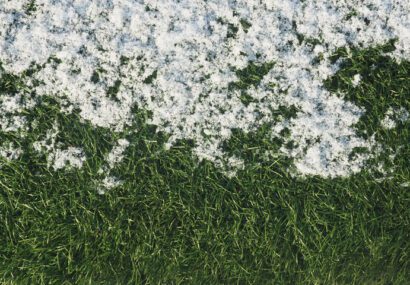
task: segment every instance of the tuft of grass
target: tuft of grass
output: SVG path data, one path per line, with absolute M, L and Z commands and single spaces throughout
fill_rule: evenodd
M 239 80 L 230 84 L 229 88 L 232 89 L 246 90 L 252 86 L 257 87 L 261 81 L 266 74 L 273 68 L 274 64 L 273 62 L 269 62 L 260 64 L 254 62 L 250 62 L 247 67 L 236 71 L 236 74 Z
M 410 111 L 410 86 L 409 82 L 410 74 L 410 62 L 406 61 L 397 62 L 394 58 L 389 57 L 385 54 L 394 50 L 394 41 L 374 48 L 363 49 L 353 48 L 349 54 L 345 48 L 340 50 L 334 55 L 334 60 L 342 59 L 342 63 L 340 71 L 332 78 L 326 81 L 325 85 L 330 91 L 340 93 L 346 99 L 363 108 L 365 112 L 356 126 L 357 133 L 362 136 L 368 138 L 372 136 L 381 144 L 383 149 L 381 154 L 375 159 L 369 162 L 374 165 L 380 164 L 385 166 L 389 172 L 395 172 L 399 167 L 409 172 L 410 166 L 410 162 L 408 158 L 410 157 L 410 121 L 398 121 L 396 127 L 390 130 L 383 128 L 382 123 L 389 109 L 398 110 L 402 108 Z M 352 79 L 355 74 L 360 74 L 362 78 L 360 84 L 356 86 L 352 83 Z M 408 181 L 408 177 L 403 180 Z
M 230 91 L 236 90 L 240 90 L 240 99 L 242 103 L 246 106 L 255 101 L 253 97 L 248 93 L 248 89 L 253 86 L 253 87 L 257 87 L 260 83 L 265 75 L 267 75 L 269 71 L 273 68 L 274 64 L 273 62 L 261 63 L 250 62 L 246 67 L 235 72 L 239 80 L 235 82 L 231 82 L 228 87 Z
M 28 4 L 26 4 L 25 11 L 26 14 L 28 15 L 32 15 L 37 9 L 37 5 L 35 0 L 30 0 Z
M 352 49 L 350 56 L 344 48 L 335 55 L 335 59 L 343 59 L 341 70 L 332 78 L 326 81 L 325 85 L 330 91 L 343 93 L 346 99 L 365 109 L 365 113 L 362 117 L 360 122 L 357 128 L 362 131 L 367 130 L 363 134 L 371 135 L 381 128 L 380 124 L 389 108 L 397 109 L 402 108 L 410 110 L 410 85 L 408 81 L 410 77 L 410 62 L 406 61 L 398 62 L 393 58 L 389 57 L 384 53 L 394 50 L 394 41 L 385 45 L 376 48 L 362 49 Z M 358 86 L 354 86 L 352 79 L 355 74 L 361 74 L 362 80 Z
M 153 73 L 146 78 L 145 78 L 143 82 L 146 84 L 152 84 L 157 77 L 157 71 L 156 69 Z
M 247 33 L 252 26 L 252 24 L 248 21 L 245 19 L 241 19 L 240 22 L 241 26 L 245 33 Z

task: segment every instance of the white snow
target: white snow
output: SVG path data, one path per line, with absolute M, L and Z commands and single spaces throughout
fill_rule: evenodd
M 119 139 L 117 142 L 117 147 L 116 145 L 108 155 L 106 160 L 108 164 L 108 169 L 112 169 L 114 166 L 122 161 L 124 157 L 124 152 L 129 145 L 129 142 L 125 139 Z
M 83 164 L 86 159 L 83 152 L 81 148 L 70 147 L 64 150 L 60 149 L 56 149 L 51 153 L 50 154 L 48 158 L 49 163 L 53 165 L 52 166 L 54 170 L 58 170 L 68 166 L 70 168 L 81 168 Z
M 85 155 L 82 148 L 69 146 L 70 147 L 64 147 L 62 143 L 57 143 L 57 137 L 60 131 L 59 126 L 57 121 L 54 121 L 52 129 L 48 130 L 44 139 L 33 143 L 34 150 L 40 153 L 47 153 L 47 159 L 48 167 L 51 167 L 55 170 L 66 168 L 81 168 L 86 159 Z
M 107 176 L 102 180 L 97 189 L 98 193 L 101 195 L 105 194 L 107 190 L 109 190 L 113 189 L 122 185 L 123 183 L 122 181 L 113 176 Z
M 410 58 L 410 1 L 390 0 L 320 0 L 312 1 L 290 0 L 208 0 L 76 0 L 70 1 L 36 0 L 36 12 L 24 13 L 28 0 L 8 0 L 0 2 L 0 60 L 7 72 L 19 74 L 28 69 L 32 61 L 45 67 L 32 76 L 43 83 L 39 86 L 31 86 L 39 95 L 46 94 L 68 101 L 73 107 L 64 110 L 79 109 L 82 117 L 95 125 L 120 131 L 132 122 L 132 107 L 137 105 L 154 113 L 150 123 L 158 126 L 159 130 L 170 134 L 169 146 L 179 139 L 193 139 L 196 143 L 195 156 L 213 161 L 218 165 L 242 165 L 237 158 L 230 158 L 221 150 L 221 143 L 230 138 L 232 128 L 241 129 L 246 132 L 255 130 L 262 124 L 273 120 L 272 112 L 280 106 L 296 106 L 299 110 L 295 119 L 278 121 L 272 132 L 272 136 L 279 136 L 278 130 L 288 127 L 296 146 L 291 149 L 282 148 L 283 153 L 294 158 L 297 171 L 302 175 L 343 176 L 360 171 L 368 157 L 359 156 L 349 161 L 348 156 L 354 147 L 374 148 L 375 142 L 357 137 L 352 127 L 358 120 L 363 111 L 324 89 L 322 81 L 338 71 L 339 65 L 330 63 L 329 57 L 337 48 L 349 45 L 365 47 L 378 45 L 397 38 L 396 49 L 391 55 L 399 60 Z M 257 101 L 245 106 L 241 101 L 238 93 L 227 90 L 230 82 L 238 81 L 235 70 L 246 67 L 249 61 L 274 62 L 274 67 L 263 79 L 260 85 L 252 88 L 247 93 Z M 68 152 L 60 151 L 61 158 L 57 167 L 67 162 L 76 166 L 82 164 L 66 157 L 77 157 L 81 151 L 77 149 Z M 0 125 L 3 130 L 17 130 L 25 124 L 16 117 L 14 126 L 0 116 Z M 122 81 L 115 99 L 107 95 L 107 91 L 118 80 Z M 299 42 L 300 35 L 307 39 L 317 39 L 321 43 L 313 47 L 308 42 Z M 241 27 L 240 20 L 245 20 L 252 25 L 246 31 Z M 228 33 L 232 33 L 232 25 L 238 29 L 236 35 L 228 38 Z M 51 56 L 60 59 L 60 65 L 48 60 Z M 360 84 L 360 76 L 354 76 L 352 83 Z M 318 64 L 312 64 L 319 57 L 324 58 Z
M 4 144 L 0 146 L 0 156 L 7 160 L 7 161 L 11 161 L 19 158 L 22 153 L 22 151 L 20 147 L 16 147 L 14 143 L 10 142 L 8 143 L 4 143 Z
M 403 123 L 409 120 L 410 116 L 410 115 L 409 111 L 402 107 L 398 110 L 397 111 L 397 116 L 398 120 L 402 122 Z
M 353 80 L 352 82 L 354 87 L 357 87 L 360 83 L 362 79 L 361 75 L 360 74 L 356 74 L 355 76 L 354 74 Z
M 2 131 L 7 132 L 12 132 L 27 131 L 26 119 L 22 112 L 24 109 L 32 107 L 34 103 L 31 99 L 23 98 L 22 94 L 18 94 L 14 95 L 10 94 L 0 95 L 0 127 Z
M 395 128 L 397 124 L 395 120 L 393 118 L 394 112 L 392 108 L 390 108 L 386 113 L 384 118 L 381 122 L 382 127 L 386 129 L 391 129 Z
M 108 154 L 105 159 L 106 164 L 98 170 L 98 174 L 105 176 L 103 180 L 98 183 L 97 190 L 99 194 L 104 194 L 108 190 L 110 190 L 122 185 L 123 181 L 122 181 L 116 177 L 111 175 L 111 171 L 115 168 L 115 166 L 121 163 L 124 158 L 124 153 L 130 144 L 128 140 L 124 139 L 119 139 L 116 144 L 113 148 Z
M 409 112 L 404 108 L 402 107 L 398 109 L 389 108 L 386 113 L 385 116 L 381 122 L 382 127 L 388 130 L 392 129 L 396 127 L 399 121 L 403 123 L 409 119 Z

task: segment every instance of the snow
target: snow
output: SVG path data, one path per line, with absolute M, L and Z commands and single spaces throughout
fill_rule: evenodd
M 382 127 L 389 130 L 395 128 L 397 124 L 395 120 L 393 118 L 394 112 L 392 108 L 390 108 L 386 113 L 384 118 L 381 122 Z
M 357 87 L 360 83 L 362 79 L 362 78 L 360 74 L 355 74 L 357 75 L 354 75 L 352 82 L 354 87 Z
M 123 183 L 122 181 L 117 178 L 113 176 L 108 176 L 104 178 L 97 189 L 97 192 L 101 195 L 105 194 L 106 192 L 107 191 L 113 189 L 122 185 Z
M 122 185 L 123 181 L 112 175 L 111 176 L 111 172 L 117 165 L 121 163 L 124 158 L 124 153 L 131 143 L 125 139 L 119 139 L 116 144 L 113 148 L 108 154 L 105 159 L 105 163 L 106 163 L 103 167 L 99 169 L 98 174 L 105 176 L 103 180 L 98 183 L 97 190 L 99 194 L 104 194 L 108 190 L 110 190 Z
M 29 99 L 25 98 L 20 94 L 15 95 L 9 94 L 4 94 L 0 96 L 0 128 L 5 132 L 13 132 L 26 131 L 26 119 L 21 113 L 25 108 L 29 108 L 35 103 Z
M 0 59 L 6 71 L 17 75 L 27 70 L 33 62 L 44 66 L 32 76 L 41 82 L 40 86 L 30 86 L 39 96 L 47 94 L 71 105 L 63 110 L 79 109 L 81 117 L 96 126 L 119 132 L 131 124 L 133 117 L 131 110 L 135 106 L 149 110 L 153 115 L 149 123 L 157 125 L 159 130 L 170 134 L 168 147 L 180 139 L 191 139 L 195 141 L 194 153 L 198 158 L 210 160 L 221 166 L 242 167 L 242 162 L 224 153 L 221 144 L 230 138 L 232 129 L 240 129 L 245 132 L 254 131 L 263 124 L 274 120 L 273 112 L 280 106 L 294 106 L 299 110 L 295 118 L 278 121 L 272 130 L 272 136 L 280 136 L 278 130 L 288 127 L 291 135 L 287 140 L 297 142 L 293 149 L 281 148 L 282 153 L 295 159 L 296 171 L 301 175 L 318 175 L 326 177 L 346 176 L 361 171 L 368 157 L 360 156 L 349 160 L 349 155 L 355 147 L 375 148 L 376 143 L 373 139 L 365 140 L 356 136 L 353 127 L 363 113 L 359 108 L 324 89 L 322 81 L 338 71 L 340 63 L 332 64 L 328 58 L 336 49 L 348 45 L 359 47 L 375 46 L 397 38 L 396 50 L 389 55 L 399 60 L 410 59 L 410 2 L 395 0 L 320 0 L 312 1 L 290 0 L 239 0 L 235 1 L 219 0 L 97 0 L 76 0 L 70 1 L 36 0 L 36 9 L 30 13 L 23 12 L 29 0 L 10 0 L 0 2 Z M 242 103 L 237 92 L 228 89 L 229 84 L 238 80 L 235 71 L 246 67 L 251 60 L 258 63 L 275 62 L 274 66 L 258 86 L 252 87 L 247 92 L 256 101 L 247 105 Z M 67 163 L 78 168 L 84 161 L 79 148 L 61 150 L 57 148 L 48 150 L 55 158 L 56 170 Z M 12 122 L 0 115 L 0 127 L 5 131 L 17 131 L 25 127 L 24 117 L 15 116 Z M 114 98 L 106 93 L 117 81 L 121 82 Z M 306 41 L 300 41 L 300 36 L 306 39 L 315 39 L 320 42 L 314 46 Z M 246 31 L 240 26 L 243 20 L 252 24 Z M 361 77 L 357 75 L 352 79 L 353 85 L 359 85 Z M 51 57 L 61 59 L 61 64 L 49 61 Z M 115 150 L 109 161 L 117 161 Z M 313 64 L 318 57 L 323 58 L 319 63 Z M 232 26 L 238 30 L 232 36 Z
M 106 160 L 108 164 L 108 168 L 110 169 L 114 168 L 114 166 L 122 161 L 124 157 L 124 152 L 127 148 L 129 146 L 129 142 L 125 139 L 119 139 L 117 142 L 117 147 L 116 145 L 108 155 Z
M 60 132 L 58 122 L 54 121 L 52 129 L 48 130 L 44 139 L 33 143 L 33 149 L 38 152 L 47 154 L 47 160 L 48 166 L 53 168 L 55 170 L 66 168 L 81 168 L 86 159 L 85 155 L 82 148 L 69 146 L 70 147 L 64 147 L 61 142 L 57 144 L 57 137 Z
M 7 161 L 11 161 L 19 158 L 22 153 L 22 151 L 20 147 L 16 147 L 14 143 L 8 142 L 10 143 L 4 143 L 4 144 L 0 146 L 0 156 L 7 160 Z
M 86 159 L 81 148 L 70 147 L 68 148 L 63 150 L 61 149 L 57 149 L 49 155 L 48 159 L 51 164 L 52 162 L 52 166 L 54 170 L 58 170 L 63 168 L 67 166 L 70 168 L 81 168 Z
M 396 127 L 398 122 L 402 122 L 402 123 L 406 122 L 409 118 L 409 112 L 404 108 L 402 107 L 398 109 L 390 108 L 389 108 L 385 114 L 385 116 L 381 122 L 381 125 L 383 128 L 388 130 L 393 129 Z

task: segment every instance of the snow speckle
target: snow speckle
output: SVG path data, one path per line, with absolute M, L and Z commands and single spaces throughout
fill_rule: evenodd
M 110 190 L 120 186 L 124 183 L 123 182 L 117 178 L 113 176 L 107 176 L 100 182 L 98 187 L 97 190 L 100 195 L 101 195 L 105 194 L 107 190 Z
M 361 75 L 359 74 L 355 74 L 357 75 L 354 75 L 352 82 L 353 86 L 356 87 L 359 85 L 362 79 Z

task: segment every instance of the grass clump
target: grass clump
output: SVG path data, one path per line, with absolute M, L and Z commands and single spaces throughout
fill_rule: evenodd
M 253 97 L 248 93 L 248 89 L 252 87 L 257 87 L 260 83 L 265 75 L 267 75 L 269 71 L 274 67 L 274 63 L 270 62 L 259 64 L 254 62 L 250 62 L 247 67 L 236 71 L 236 76 L 237 74 L 238 81 L 230 83 L 228 87 L 230 91 L 236 90 L 240 90 L 240 99 L 242 103 L 246 106 L 255 101 Z
M 334 77 L 325 82 L 325 86 L 331 91 L 340 93 L 346 99 L 361 107 L 365 112 L 356 126 L 357 133 L 366 138 L 373 136 L 383 147 L 380 155 L 369 163 L 375 165 L 383 165 L 387 172 L 393 172 L 400 168 L 407 173 L 410 169 L 410 163 L 408 159 L 410 155 L 410 120 L 397 120 L 395 128 L 388 129 L 383 126 L 383 121 L 390 110 L 398 112 L 403 109 L 410 110 L 410 85 L 408 81 L 410 77 L 410 62 L 403 60 L 399 62 L 386 54 L 394 50 L 394 40 L 384 45 L 375 48 L 363 49 L 354 48 L 348 53 L 346 49 L 342 49 L 337 52 L 334 59 L 342 59 L 341 69 L 336 73 Z M 362 79 L 358 85 L 352 83 L 352 78 L 359 73 Z

